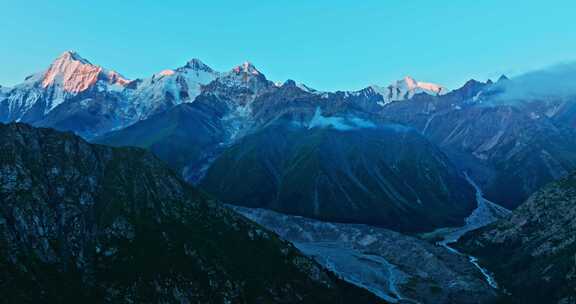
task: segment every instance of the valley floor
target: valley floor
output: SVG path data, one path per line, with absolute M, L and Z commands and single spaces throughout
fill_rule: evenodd
M 458 255 L 462 255 L 467 256 L 469 260 L 482 274 L 485 278 L 487 283 L 494 289 L 498 289 L 498 285 L 494 277 L 491 272 L 480 265 L 476 257 L 465 255 L 450 246 L 451 243 L 457 242 L 459 238 L 467 232 L 474 230 L 487 225 L 497 220 L 510 215 L 511 211 L 500 206 L 484 198 L 482 191 L 478 185 L 466 174 L 466 178 L 471 185 L 476 189 L 476 195 L 477 207 L 466 220 L 466 224 L 460 228 L 450 229 L 445 229 L 437 234 L 437 236 L 443 235 L 443 240 L 437 243 L 448 250 Z
M 334 272 L 347 281 L 367 289 L 383 299 L 393 303 L 444 303 L 448 301 L 467 303 L 487 302 L 498 296 L 497 283 L 488 271 L 480 266 L 476 258 L 462 254 L 449 246 L 467 232 L 479 228 L 508 215 L 509 211 L 485 199 L 480 188 L 466 175 L 467 181 L 476 188 L 477 207 L 466 220 L 466 225 L 456 228 L 443 228 L 424 235 L 420 238 L 406 235 L 385 229 L 365 225 L 333 223 L 323 222 L 302 217 L 286 215 L 267 210 L 233 206 L 231 208 L 273 231 L 292 243 L 305 254 L 315 258 L 318 262 Z M 436 240 L 435 244 L 424 239 Z

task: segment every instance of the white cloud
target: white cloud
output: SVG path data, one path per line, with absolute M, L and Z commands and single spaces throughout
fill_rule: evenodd
M 498 102 L 512 103 L 516 102 L 576 97 L 576 63 L 565 63 L 526 73 L 494 87 L 494 90 L 501 90 L 503 92 L 493 97 L 493 101 Z

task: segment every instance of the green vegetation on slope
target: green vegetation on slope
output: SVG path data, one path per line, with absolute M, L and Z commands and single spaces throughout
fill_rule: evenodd
M 459 225 L 474 207 L 473 190 L 451 165 L 445 156 L 415 132 L 398 132 L 398 130 L 385 128 L 342 131 L 318 128 L 309 130 L 285 125 L 275 125 L 248 136 L 225 151 L 211 166 L 200 186 L 217 196 L 225 202 L 252 207 L 263 207 L 286 213 L 333 221 L 367 223 L 407 231 L 431 230 L 435 227 Z
M 379 302 L 372 294 L 343 282 L 297 251 L 293 246 L 248 220 L 223 207 L 189 185 L 149 153 L 136 148 L 112 148 L 88 144 L 76 136 L 47 129 L 36 129 L 20 124 L 0 125 L 0 207 L 0 293 L 8 303 L 35 303 L 39 302 L 64 303 L 148 303 L 171 302 L 206 303 L 347 303 L 354 300 L 363 303 Z

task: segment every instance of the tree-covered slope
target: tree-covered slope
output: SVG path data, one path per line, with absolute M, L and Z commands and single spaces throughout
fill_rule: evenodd
M 482 263 L 489 269 L 495 273 L 498 283 L 511 294 L 509 301 L 513 303 L 576 303 L 576 173 L 546 186 L 531 196 L 527 201 L 514 211 L 511 217 L 465 235 L 457 245 L 464 250 L 480 258 Z
M 89 144 L 76 136 L 47 129 L 37 129 L 21 124 L 0 125 L 0 280 L 0 292 L 3 301 L 10 303 L 103 303 L 320 303 L 379 302 L 371 294 L 343 282 L 298 252 L 293 246 L 248 220 L 224 208 L 189 185 L 148 152 L 134 148 L 113 148 Z
M 126 128 L 108 133 L 92 141 L 96 143 L 118 146 L 134 146 L 148 149 L 171 166 L 175 170 L 179 171 L 185 176 L 198 174 L 206 159 L 210 159 L 221 143 L 229 137 L 226 123 L 223 119 L 229 112 L 227 105 L 219 99 L 213 96 L 200 96 L 196 102 L 182 104 Z M 193 166 L 186 169 L 189 165 Z
M 321 127 L 305 128 L 286 122 L 279 122 L 248 136 L 223 152 L 212 165 L 200 185 L 227 203 L 272 209 L 281 212 L 332 221 L 366 223 L 406 231 L 430 230 L 436 227 L 458 226 L 475 206 L 472 188 L 442 153 L 415 131 L 396 125 L 345 130 Z

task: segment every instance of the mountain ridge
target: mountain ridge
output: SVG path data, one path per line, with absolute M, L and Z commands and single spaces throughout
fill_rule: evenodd
M 147 78 L 133 80 L 120 90 L 108 90 L 109 85 L 105 80 L 93 88 L 61 101 L 53 92 L 41 89 L 37 78 L 31 78 L 19 89 L 5 90 L 0 96 L 0 121 L 18 121 L 74 132 L 88 139 L 118 145 L 132 144 L 153 150 L 191 181 L 198 182 L 211 164 L 223 150 L 243 137 L 269 125 L 284 117 L 296 124 L 307 125 L 319 107 L 323 123 L 329 121 L 333 124 L 343 119 L 349 124 L 353 121 L 371 124 L 397 124 L 416 129 L 440 148 L 461 171 L 469 171 L 484 189 L 488 198 L 509 208 L 513 208 L 540 186 L 567 173 L 576 168 L 576 155 L 572 152 L 575 145 L 571 135 L 576 124 L 576 108 L 571 99 L 533 100 L 511 104 L 497 102 L 516 81 L 503 76 L 496 82 L 469 81 L 460 88 L 448 92 L 444 87 L 414 80 L 408 77 L 398 82 L 391 97 L 371 86 L 358 91 L 321 92 L 290 80 L 280 84 L 271 81 L 251 63 L 245 62 L 226 72 L 217 72 L 198 60 L 192 59 L 181 67 L 160 72 Z M 199 130 L 191 130 L 192 123 L 171 121 L 169 117 L 182 118 L 182 114 L 198 122 Z M 512 185 L 510 191 L 501 191 L 501 185 Z M 126 136 L 138 133 L 137 137 L 128 140 Z M 59 104 L 47 113 L 54 103 Z
M 120 103 L 124 109 L 118 113 L 113 112 L 109 114 L 118 117 L 120 125 L 95 132 L 100 134 L 115 128 L 124 127 L 158 112 L 183 102 L 191 102 L 202 92 L 202 87 L 217 79 L 229 86 L 246 86 L 253 91 L 259 91 L 262 87 L 256 87 L 258 82 L 262 83 L 266 78 L 251 62 L 245 62 L 226 72 L 217 72 L 198 59 L 191 59 L 181 67 L 165 69 L 151 76 L 129 80 L 117 72 L 92 63 L 73 51 L 64 51 L 46 70 L 28 77 L 23 83 L 2 89 L 8 93 L 13 92 L 4 102 L 9 113 L 0 116 L 0 121 L 7 122 L 16 120 L 30 123 L 34 123 L 66 101 L 76 98 L 80 93 L 92 90 L 107 98 L 114 98 L 126 100 Z M 383 104 L 409 98 L 418 93 L 445 94 L 447 89 L 434 84 L 416 81 L 408 76 L 387 87 L 388 93 L 384 94 L 384 90 L 373 86 L 375 92 L 382 97 Z M 30 114 L 34 107 L 41 108 L 41 113 Z M 80 132 L 82 136 L 90 138 L 94 135 Z M 34 96 L 28 96 L 27 91 L 34 91 Z M 22 109 L 16 110 L 12 109 L 19 104 Z M 304 85 L 299 86 L 315 91 Z M 257 81 L 250 80 L 257 77 Z
M 200 191 L 187 184 L 152 154 L 137 148 L 114 148 L 90 144 L 75 135 L 44 128 L 33 128 L 24 124 L 0 124 L 0 201 L 0 289 L 5 301 L 22 303 L 55 302 L 115 303 L 136 302 L 252 303 L 261 302 L 345 303 L 353 299 L 366 303 L 380 303 L 375 296 L 341 281 L 308 258 L 301 255 L 293 246 L 250 221 L 230 211 Z

